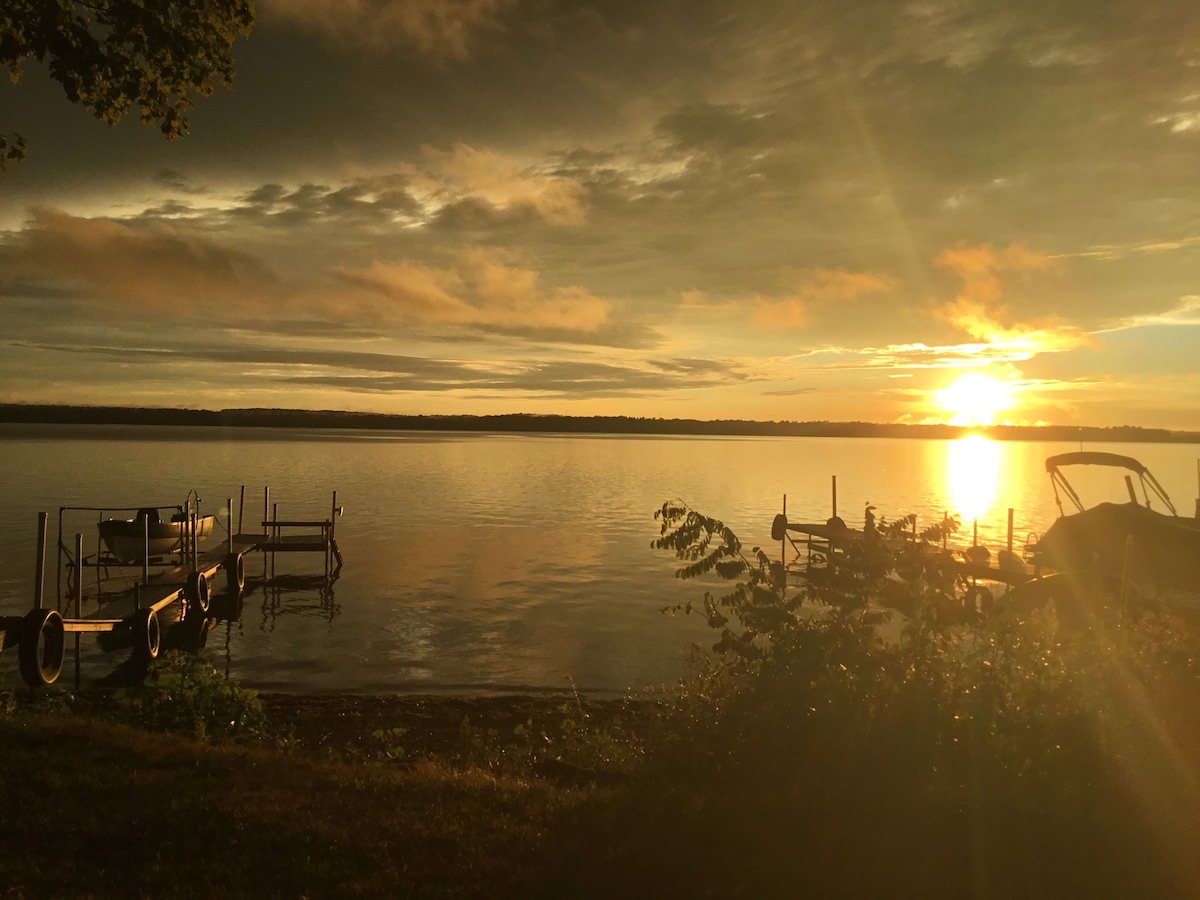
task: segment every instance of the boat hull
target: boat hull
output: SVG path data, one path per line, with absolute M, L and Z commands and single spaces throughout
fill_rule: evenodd
M 1037 545 L 1036 556 L 1039 563 L 1059 571 L 1102 574 L 1134 581 L 1149 596 L 1168 589 L 1200 592 L 1200 523 L 1180 517 L 1165 515 L 1136 504 L 1102 503 L 1085 511 L 1062 517 L 1054 523 Z
M 143 535 L 143 520 L 139 518 L 131 520 L 108 519 L 98 524 L 100 535 L 110 554 L 120 562 L 135 562 L 144 559 L 165 556 L 180 551 L 182 544 L 182 539 L 186 523 L 181 521 L 161 522 L 150 521 L 146 527 L 146 536 Z M 197 541 L 204 541 L 211 533 L 215 520 L 214 516 L 200 516 L 197 522 Z

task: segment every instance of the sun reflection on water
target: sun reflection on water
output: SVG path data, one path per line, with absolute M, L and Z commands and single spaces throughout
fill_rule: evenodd
M 965 526 L 969 526 L 972 520 L 983 518 L 993 507 L 999 494 L 1001 461 L 1000 448 L 996 443 L 978 435 L 972 435 L 950 443 L 948 455 L 948 484 L 950 496 L 956 512 Z

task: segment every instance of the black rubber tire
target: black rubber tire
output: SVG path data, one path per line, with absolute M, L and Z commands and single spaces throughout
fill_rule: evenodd
M 245 585 L 245 570 L 243 556 L 232 552 L 226 558 L 223 565 L 226 572 L 228 593 L 237 597 L 243 592 Z
M 162 638 L 161 626 L 156 611 L 148 607 L 136 611 L 133 616 L 132 630 L 135 653 L 144 660 L 153 660 L 157 657 L 161 648 Z
M 188 605 L 187 615 L 190 619 L 195 614 L 206 615 L 210 605 L 210 592 L 207 578 L 200 572 L 192 571 L 188 576 L 184 594 Z
M 60 675 L 65 657 L 65 635 L 62 615 L 55 609 L 35 609 L 25 616 L 18 651 L 20 672 L 25 683 L 31 687 L 39 687 L 54 683 Z
M 771 537 L 773 541 L 781 541 L 785 536 L 788 523 L 785 514 L 777 514 L 773 519 L 771 531 Z

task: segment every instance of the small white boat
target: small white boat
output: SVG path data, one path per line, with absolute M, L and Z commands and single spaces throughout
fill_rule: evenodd
M 182 513 L 177 513 L 168 521 L 162 521 L 158 508 L 142 508 L 133 519 L 107 519 L 98 523 L 99 533 L 111 555 L 121 562 L 133 562 L 151 558 L 164 556 L 180 551 L 188 525 Z M 213 515 L 198 516 L 196 528 L 197 542 L 204 541 L 211 533 L 215 520 Z

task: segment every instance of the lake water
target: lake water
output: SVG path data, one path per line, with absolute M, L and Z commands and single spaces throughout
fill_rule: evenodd
M 674 497 L 725 521 L 747 544 L 770 546 L 770 523 L 785 501 L 790 521 L 824 521 L 831 513 L 836 475 L 838 514 L 859 528 L 867 502 L 888 519 L 914 512 L 927 525 L 948 512 L 962 516 L 966 543 L 976 518 L 981 542 L 1000 549 L 1006 538 L 1008 507 L 1015 509 L 1015 545 L 1044 530 L 1057 514 L 1043 459 L 1080 447 L 1055 443 L 812 438 L 662 437 L 0 425 L 0 481 L 5 508 L 0 523 L 0 615 L 21 615 L 31 607 L 38 511 L 50 512 L 48 595 L 53 596 L 59 507 L 179 504 L 191 488 L 203 498 L 203 511 L 224 515 L 226 500 L 247 489 L 244 531 L 261 519 L 265 484 L 282 518 L 325 519 L 335 490 L 345 513 L 335 527 L 346 565 L 329 590 L 284 585 L 248 592 L 241 620 L 212 632 L 207 646 L 233 679 L 262 690 L 300 692 L 515 692 L 569 689 L 605 694 L 673 683 L 684 672 L 687 647 L 715 639 L 698 617 L 664 617 L 661 606 L 699 599 L 710 585 L 673 579 L 674 556 L 649 548 L 659 530 L 652 511 Z M 1156 474 L 1184 516 L 1194 513 L 1197 445 L 1088 445 L 1139 458 Z M 85 636 L 80 654 L 85 681 L 105 675 L 122 660 Z M 1103 493 L 1098 479 L 1072 479 L 1088 502 L 1125 498 L 1120 476 L 1107 471 Z M 280 555 L 276 573 L 319 573 L 322 560 Z M 96 544 L 95 514 L 67 522 L 66 533 L 83 532 L 87 548 Z M 0 655 L 0 683 L 18 684 L 15 648 Z M 262 562 L 250 557 L 247 574 L 262 576 Z

